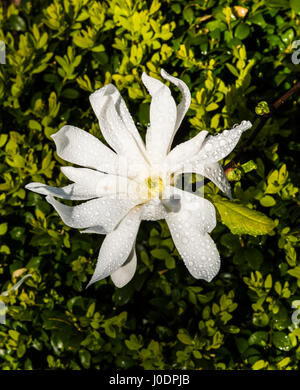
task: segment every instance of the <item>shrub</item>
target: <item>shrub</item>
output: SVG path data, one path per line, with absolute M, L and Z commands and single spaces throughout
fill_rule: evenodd
M 89 94 L 111 81 L 118 87 L 144 137 L 149 119 L 149 96 L 141 82 L 142 70 L 157 78 L 161 67 L 184 80 L 192 91 L 192 104 L 175 140 L 175 144 L 188 139 L 205 128 L 213 134 L 246 119 L 257 124 L 260 120 L 254 109 L 261 100 L 272 103 L 295 84 L 300 66 L 292 62 L 293 42 L 299 34 L 299 5 L 296 0 L 248 1 L 207 0 L 198 2 L 155 0 L 110 0 L 99 2 L 92 0 L 22 0 L 0 4 L 0 39 L 6 43 L 6 64 L 0 64 L 0 94 L 1 106 L 0 139 L 1 265 L 0 291 L 8 290 L 26 272 L 32 273 L 19 290 L 1 298 L 7 306 L 6 324 L 0 325 L 0 369 L 85 369 L 89 368 L 200 369 L 297 369 L 300 357 L 300 331 L 291 319 L 300 298 L 300 265 L 295 252 L 299 241 L 299 173 L 296 156 L 299 146 L 295 141 L 299 125 L 297 115 L 299 96 L 295 94 L 268 119 L 252 143 L 247 143 L 252 131 L 243 136 L 236 150 L 247 147 L 227 173 L 233 188 L 233 201 L 226 200 L 211 182 L 206 183 L 205 194 L 216 205 L 219 221 L 212 235 L 221 254 L 222 264 L 220 273 L 210 284 L 190 276 L 174 246 L 166 222 L 143 222 L 137 238 L 138 269 L 134 279 L 122 289 L 116 289 L 108 278 L 85 290 L 87 283 L 92 274 L 103 236 L 84 235 L 66 226 L 42 196 L 23 190 L 27 182 L 40 181 L 58 187 L 67 183 L 59 169 L 64 163 L 56 154 L 51 135 L 67 123 L 80 127 L 103 139 L 88 100 Z

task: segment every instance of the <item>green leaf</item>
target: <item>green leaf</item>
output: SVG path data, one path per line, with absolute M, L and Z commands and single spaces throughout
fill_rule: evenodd
M 298 266 L 297 266 L 294 268 L 287 271 L 289 275 L 290 274 L 292 276 L 298 278 L 296 279 L 300 279 L 300 265 Z
M 213 102 L 209 104 L 208 104 L 205 109 L 207 110 L 205 111 L 209 111 L 207 112 L 215 110 L 219 107 L 218 104 L 217 104 Z
M 252 321 L 255 326 L 259 327 L 263 327 L 267 326 L 269 322 L 269 318 L 267 314 L 265 313 L 255 313 Z
M 134 334 L 130 336 L 129 340 L 125 340 L 125 343 L 128 349 L 130 350 L 137 351 L 143 346 L 142 339 L 139 335 L 139 338 L 135 335 Z
M 277 362 L 277 366 L 280 368 L 286 367 L 291 361 L 291 358 L 289 357 L 287 357 L 283 359 L 278 363 Z
M 79 350 L 79 355 L 82 366 L 86 369 L 90 368 L 91 356 L 90 352 L 84 349 L 85 350 Z
M 177 334 L 177 337 L 183 344 L 190 345 L 194 343 L 192 339 L 188 334 L 184 333 L 181 333 L 181 332 Z
M 187 8 L 186 7 L 183 11 L 183 16 L 186 21 L 190 24 L 193 22 L 194 18 L 194 13 L 191 7 Z
M 169 269 L 174 269 L 176 266 L 174 257 L 170 256 L 168 256 L 165 261 L 166 267 Z
M 225 64 L 226 66 L 232 74 L 238 78 L 239 77 L 239 73 L 238 72 L 234 66 L 228 63 Z
M 291 348 L 292 347 L 290 339 L 288 335 L 283 332 L 279 331 L 278 332 L 274 332 L 272 339 L 274 346 L 279 349 L 283 351 L 289 351 Z
M 163 248 L 159 248 L 161 249 L 154 249 L 150 252 L 153 257 L 159 259 L 163 260 L 164 259 L 168 258 L 169 256 L 169 254 L 167 250 Z
M 16 226 L 12 229 L 11 229 L 10 233 L 9 233 L 12 239 L 22 241 L 24 244 L 25 240 L 25 228 L 20 226 Z
M 233 234 L 247 234 L 255 236 L 258 235 L 262 235 L 270 233 L 274 229 L 275 225 L 274 221 L 262 213 L 256 210 L 250 209 L 245 206 L 241 204 L 223 199 L 219 197 L 214 197 L 214 204 L 220 214 L 223 225 L 224 224 L 228 227 Z
M 258 331 L 254 333 L 249 337 L 248 343 L 249 341 L 249 345 L 255 345 L 266 346 L 268 341 L 268 333 L 264 331 Z
M 299 0 L 290 0 L 290 6 L 296 13 L 300 14 L 300 4 Z
M 42 130 L 42 127 L 40 123 L 34 120 L 29 120 L 29 124 L 28 124 L 30 129 L 40 131 Z
M 252 369 L 255 370 L 260 370 L 264 368 L 266 368 L 264 367 L 268 364 L 263 360 L 259 360 L 257 361 L 252 365 Z
M 250 30 L 249 26 L 245 23 L 241 23 L 236 27 L 235 32 L 235 37 L 241 40 L 247 38 L 250 32 Z
M 68 88 L 64 90 L 63 89 L 62 96 L 68 99 L 77 99 L 80 95 L 78 91 L 74 89 Z
M 8 136 L 7 134 L 0 134 L 0 147 L 1 147 L 6 143 Z
M 4 235 L 7 231 L 8 224 L 6 222 L 1 224 L 0 225 L 0 235 Z
M 271 207 L 275 205 L 276 203 L 275 199 L 271 196 L 270 195 L 266 195 L 264 196 L 259 200 L 261 205 L 265 207 Z
M 9 23 L 11 27 L 12 30 L 19 31 L 25 31 L 26 29 L 26 24 L 23 18 L 22 18 L 18 15 L 12 15 L 9 19 Z

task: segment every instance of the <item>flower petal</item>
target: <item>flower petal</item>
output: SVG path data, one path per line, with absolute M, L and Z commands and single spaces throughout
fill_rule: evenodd
M 84 228 L 101 225 L 106 232 L 111 232 L 124 216 L 134 207 L 136 203 L 128 199 L 118 199 L 106 197 L 91 200 L 74 207 L 65 205 L 57 201 L 52 196 L 47 196 L 46 199 L 56 210 L 65 224 L 74 228 Z
M 167 210 L 166 209 L 159 198 L 160 197 L 157 197 L 150 200 L 150 201 L 146 203 L 142 206 L 141 215 L 141 219 L 150 221 L 148 220 L 154 221 L 162 219 L 166 219 L 165 218 L 167 214 Z
M 143 72 L 142 80 L 152 97 L 150 108 L 150 125 L 147 130 L 146 139 L 146 149 L 152 163 L 156 164 L 161 162 L 165 157 L 171 145 L 177 116 L 177 110 L 176 105 L 169 88 L 158 80 L 150 77 Z
M 98 104 L 100 105 L 100 109 L 98 109 L 98 118 L 101 131 L 109 144 L 118 154 L 124 156 L 132 163 L 143 165 L 146 163 L 146 155 L 142 153 L 133 135 L 129 132 L 117 111 L 112 97 L 105 95 L 98 99 Z
M 97 170 L 109 173 L 115 173 L 117 170 L 118 162 L 118 158 L 116 154 L 95 137 L 87 132 L 75 127 L 67 125 L 65 126 L 56 133 L 52 135 L 52 137 L 56 145 L 58 156 L 64 160 L 79 165 L 97 169 Z
M 231 199 L 232 198 L 231 191 L 231 187 L 224 170 L 220 163 L 216 162 L 217 163 L 205 164 L 207 165 L 200 166 L 195 168 L 195 172 L 201 174 L 210 180 L 223 192 Z
M 200 131 L 196 136 L 189 140 L 180 144 L 173 149 L 172 148 L 171 152 L 167 155 L 165 163 L 166 163 L 166 168 L 169 173 L 172 173 L 181 168 L 184 163 L 189 160 L 199 152 L 203 143 L 208 132 L 206 131 Z
M 204 164 L 208 164 L 220 161 L 222 159 L 228 155 L 236 146 L 243 132 L 252 127 L 251 121 L 242 121 L 241 124 L 235 127 L 231 130 L 225 130 L 221 133 L 214 136 L 211 135 L 207 137 L 203 143 L 200 151 L 198 155 L 193 158 L 193 162 Z
M 124 265 L 111 274 L 111 278 L 116 287 L 121 288 L 125 286 L 133 277 L 135 273 L 137 265 L 137 258 L 136 253 L 134 245 Z
M 188 110 L 191 103 L 191 94 L 189 89 L 187 85 L 181 80 L 175 77 L 168 74 L 165 70 L 161 69 L 161 74 L 163 78 L 169 81 L 175 85 L 179 89 L 182 94 L 182 99 L 178 106 L 177 107 L 177 115 L 175 127 L 173 137 L 175 133 L 179 127 L 185 115 Z
M 97 195 L 93 197 L 99 197 L 107 195 L 122 194 L 126 197 L 133 199 L 137 199 L 137 183 L 131 180 L 124 176 L 113 175 L 104 173 L 90 169 L 84 168 L 76 168 L 67 166 L 61 168 L 62 172 L 72 181 L 73 181 L 79 185 L 84 187 L 92 193 Z
M 185 164 L 180 171 L 175 172 L 175 179 L 176 181 L 176 176 L 181 174 L 188 173 L 194 173 L 202 175 L 210 180 L 223 192 L 231 199 L 232 198 L 231 191 L 231 187 L 223 168 L 219 162 L 204 165 L 198 162 L 196 163 Z
M 98 225 L 97 226 L 93 226 L 84 230 L 81 230 L 80 233 L 99 234 L 105 234 L 109 233 L 102 227 L 104 226 Z
M 201 233 L 195 226 L 191 224 L 188 229 L 183 232 L 178 229 L 175 218 L 169 218 L 167 221 L 174 243 L 184 262 L 188 270 L 195 279 L 203 279 L 209 283 L 217 274 L 220 268 L 220 257 L 218 251 L 214 242 L 211 238 L 208 233 Z
M 203 279 L 209 282 L 218 273 L 220 266 L 220 259 L 218 251 L 213 241 L 207 233 L 213 229 L 215 225 L 215 215 L 212 211 L 212 206 L 209 201 L 191 194 L 187 196 L 181 197 L 181 209 L 177 212 L 169 212 L 166 219 L 168 225 L 175 245 L 190 273 L 197 279 Z M 199 198 L 198 200 L 189 201 L 194 197 Z
M 87 287 L 96 282 L 112 274 L 122 266 L 128 257 L 131 251 L 136 238 L 140 223 L 140 207 L 136 207 L 128 213 L 119 224 L 118 227 L 107 235 L 104 240 L 101 247 L 95 271 Z
M 175 187 L 168 186 L 163 194 L 163 203 L 167 202 L 171 199 L 174 206 L 169 207 L 166 205 L 169 212 L 167 213 L 166 220 L 172 216 L 176 217 L 177 221 L 181 221 L 181 226 L 185 231 L 191 223 L 194 223 L 198 230 L 203 234 L 207 232 L 211 232 L 216 226 L 216 215 L 214 206 L 211 202 L 204 198 L 186 191 L 183 191 Z M 176 205 L 176 201 L 180 200 L 180 206 Z
M 34 192 L 44 195 L 48 195 L 53 196 L 64 199 L 77 200 L 86 200 L 91 199 L 97 197 L 95 191 L 90 191 L 90 189 L 80 185 L 76 184 L 71 184 L 61 188 L 53 187 L 46 185 L 42 183 L 33 182 L 26 185 L 25 188 Z
M 114 105 L 119 117 L 135 140 L 135 141 L 142 153 L 145 153 L 145 146 L 143 141 L 139 133 L 129 112 L 125 102 L 117 88 L 113 84 L 109 84 L 94 92 L 90 97 L 90 102 L 95 113 L 98 119 L 101 114 L 102 104 L 102 100 L 103 96 L 110 96 L 113 100 Z

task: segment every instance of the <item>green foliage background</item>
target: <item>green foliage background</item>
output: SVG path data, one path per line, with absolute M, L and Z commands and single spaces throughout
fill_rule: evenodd
M 135 367 L 149 369 L 296 369 L 300 358 L 300 329 L 292 324 L 293 302 L 300 299 L 300 265 L 296 258 L 296 247 L 299 240 L 299 168 L 295 157 L 300 145 L 295 142 L 299 126 L 299 94 L 294 96 L 269 120 L 251 146 L 237 162 L 238 166 L 228 173 L 234 191 L 234 201 L 227 200 L 211 182 L 205 185 L 205 195 L 217 206 L 219 223 L 212 234 L 222 257 L 221 272 L 210 284 L 190 276 L 174 246 L 166 222 L 143 222 L 137 238 L 138 270 L 132 282 L 122 289 L 116 289 L 108 278 L 85 290 L 93 271 L 103 236 L 84 235 L 66 226 L 42 196 L 23 190 L 27 182 L 38 181 L 59 187 L 67 183 L 59 168 L 65 163 L 57 157 L 51 135 L 67 123 L 85 129 L 103 140 L 88 99 L 90 93 L 111 81 L 120 89 L 143 137 L 148 123 L 150 98 L 141 82 L 142 70 L 159 79 L 160 67 L 184 80 L 190 88 L 194 100 L 175 141 L 179 143 L 206 128 L 213 134 L 244 120 L 256 121 L 255 107 L 260 100 L 272 102 L 289 89 L 299 77 L 300 65 L 291 63 L 292 43 L 299 35 L 299 0 L 204 0 L 200 1 L 92 0 L 22 0 L 20 6 L 4 0 L 0 6 L 0 39 L 6 43 L 6 64 L 0 64 L 0 95 L 1 107 L 0 140 L 0 293 L 8 289 L 28 271 L 33 274 L 18 291 L 1 298 L 7 305 L 6 324 L 0 326 L 0 369 L 51 369 L 124 368 Z M 236 150 L 243 147 L 251 133 L 251 129 L 242 138 Z M 245 17 L 237 6 L 248 9 Z

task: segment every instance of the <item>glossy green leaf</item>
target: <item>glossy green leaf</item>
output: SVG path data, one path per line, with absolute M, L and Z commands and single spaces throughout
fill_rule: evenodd
M 233 234 L 248 234 L 256 236 L 257 235 L 267 234 L 271 232 L 275 226 L 274 222 L 268 217 L 262 213 L 256 210 L 250 209 L 245 206 L 241 204 L 229 201 L 220 198 L 214 199 L 214 204 L 220 214 L 222 222 L 230 229 Z

